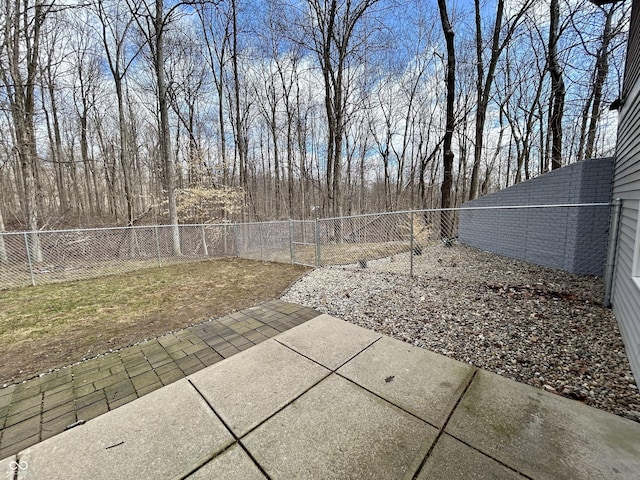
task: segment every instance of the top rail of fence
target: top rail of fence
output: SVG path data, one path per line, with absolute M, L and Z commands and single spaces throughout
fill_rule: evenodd
M 525 205 L 510 205 L 492 206 L 464 207 L 466 206 L 447 208 L 434 208 L 428 209 L 406 210 L 373 213 L 336 217 L 330 217 L 320 218 L 319 221 L 328 220 L 337 220 L 353 218 L 376 217 L 395 215 L 401 214 L 422 213 L 449 211 L 474 210 L 488 210 L 511 209 L 553 208 L 582 207 L 605 206 L 611 206 L 613 203 L 567 203 L 563 204 L 547 204 Z
M 412 210 L 404 210 L 353 215 L 337 217 L 323 217 L 316 220 L 320 221 L 332 221 L 356 218 L 378 218 L 387 216 L 416 213 L 423 213 L 449 211 L 527 209 L 546 208 L 566 208 L 610 206 L 613 203 L 604 203 L 576 203 L 554 204 L 519 205 L 482 206 L 474 207 L 436 208 Z M 70 229 L 43 230 L 31 231 L 25 230 L 0 232 L 3 235 L 14 235 L 35 234 L 62 233 L 129 230 L 134 229 L 140 230 L 154 228 L 167 228 L 174 227 L 177 225 L 165 224 L 155 224 L 153 225 L 144 225 L 109 227 L 78 228 Z M 181 228 L 188 227 L 226 227 L 238 225 L 258 225 L 281 224 L 289 222 L 304 223 L 314 222 L 316 219 L 289 219 L 287 220 L 275 220 L 260 222 L 228 222 L 193 224 L 178 224 L 177 226 Z
M 91 232 L 113 231 L 124 230 L 129 230 L 133 229 L 140 230 L 158 228 L 168 228 L 177 226 L 181 228 L 186 227 L 195 227 L 199 228 L 204 227 L 227 227 L 236 225 L 236 223 L 230 222 L 225 223 L 213 223 L 191 224 L 177 224 L 179 225 L 165 224 L 142 225 L 132 226 L 104 227 L 81 228 L 31 231 L 26 230 L 12 231 L 6 231 L 0 232 L 0 234 L 7 235 L 41 234 L 56 233 Z

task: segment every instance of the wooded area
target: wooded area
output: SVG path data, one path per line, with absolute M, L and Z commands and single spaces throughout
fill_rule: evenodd
M 84 226 L 312 218 L 412 208 L 453 206 L 578 160 L 613 154 L 617 118 L 608 108 L 620 92 L 629 2 L 598 7 L 586 0 L 503 0 L 460 2 L 409 0 L 237 0 L 220 1 L 112 0 L 79 3 L 60 0 L 0 0 L 0 130 L 0 230 L 31 230 Z M 29 239 L 34 262 L 38 260 L 38 237 Z M 179 254 L 177 229 L 173 249 Z

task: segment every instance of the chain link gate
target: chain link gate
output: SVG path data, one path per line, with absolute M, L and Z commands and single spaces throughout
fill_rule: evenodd
M 306 266 L 314 267 L 319 265 L 319 252 L 317 238 L 317 229 L 318 221 L 294 220 L 290 220 L 290 233 L 291 243 L 290 247 L 291 255 L 291 263 Z

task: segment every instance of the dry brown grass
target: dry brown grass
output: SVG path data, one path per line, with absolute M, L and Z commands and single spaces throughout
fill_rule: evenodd
M 308 270 L 304 267 L 247 260 L 222 258 L 218 259 L 143 270 L 95 279 L 0 291 L 0 383 L 27 377 L 90 356 L 239 310 L 279 296 L 289 285 Z

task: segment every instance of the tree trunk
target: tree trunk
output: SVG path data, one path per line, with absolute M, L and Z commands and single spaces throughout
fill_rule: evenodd
M 159 148 L 160 162 L 165 170 L 169 216 L 169 222 L 171 226 L 172 248 L 174 255 L 182 255 L 178 221 L 176 191 L 176 180 L 175 163 L 172 158 L 169 145 L 170 140 L 169 119 L 168 109 L 169 105 L 164 66 L 164 35 L 165 21 L 163 0 L 155 0 L 155 15 L 153 21 L 153 32 L 149 32 L 153 41 L 153 61 L 158 91 L 159 125 Z
M 62 144 L 58 116 L 55 95 L 54 81 L 51 70 L 51 65 L 49 64 L 42 69 L 41 74 L 43 81 L 46 81 L 46 89 L 48 96 L 50 111 L 46 103 L 46 98 L 44 94 L 41 98 L 42 106 L 45 119 L 50 147 L 51 160 L 53 164 L 58 195 L 57 196 L 59 208 L 58 212 L 60 216 L 66 215 L 69 206 L 69 202 L 64 175 Z M 52 61 L 50 56 L 49 61 Z
M 451 207 L 452 168 L 453 168 L 454 156 L 452 148 L 452 142 L 455 123 L 454 111 L 455 91 L 455 56 L 454 33 L 447 13 L 446 0 L 438 0 L 438 4 L 443 32 L 446 40 L 447 56 L 447 67 L 445 79 L 447 90 L 446 113 L 446 129 L 443 144 L 443 180 L 441 186 L 441 201 L 440 205 L 442 209 L 447 209 Z M 443 239 L 451 239 L 453 231 L 453 225 L 451 211 L 441 211 L 441 219 L 440 232 Z
M 548 67 L 551 77 L 551 88 L 552 92 L 551 97 L 550 125 L 551 135 L 551 164 L 552 170 L 562 167 L 562 143 L 563 137 L 562 126 L 565 98 L 565 87 L 563 79 L 562 71 L 559 65 L 557 47 L 559 36 L 559 23 L 560 17 L 559 4 L 559 0 L 551 0 L 550 5 L 549 49 Z
M 92 192 L 97 195 L 97 187 L 93 189 L 94 186 L 91 181 L 92 167 L 89 156 L 87 124 L 86 104 L 84 104 L 84 111 L 79 115 L 80 125 L 80 148 L 81 158 L 83 165 L 85 185 L 86 185 L 86 198 L 88 202 L 89 210 L 90 215 L 100 214 L 100 206 L 99 202 L 95 204 Z
M 593 101 L 591 111 L 585 154 L 586 159 L 592 158 L 594 154 L 594 147 L 598 121 L 600 117 L 600 111 L 604 85 L 608 74 L 609 66 L 609 46 L 612 34 L 612 18 L 615 11 L 615 6 L 612 6 L 606 13 L 605 23 L 602 36 L 602 43 L 597 53 L 595 69 L 596 69 L 595 80 L 593 88 Z
M 482 154 L 487 110 L 491 96 L 491 91 L 499 58 L 506 45 L 510 42 L 516 28 L 530 5 L 529 1 L 523 2 L 519 9 L 509 22 L 501 42 L 500 35 L 503 28 L 502 24 L 504 12 L 504 0 L 498 0 L 492 37 L 491 52 L 486 78 L 484 73 L 482 31 L 480 5 L 480 0 L 475 0 L 476 46 L 477 76 L 477 91 L 478 105 L 476 111 L 474 158 L 469 198 L 472 200 L 478 197 L 479 189 L 479 171 Z
M 238 66 L 238 37 L 237 14 L 237 5 L 236 0 L 231 0 L 232 16 L 232 60 L 234 88 L 236 144 L 236 153 L 238 160 L 240 187 L 246 191 L 248 190 L 247 151 L 245 147 L 243 119 L 241 114 L 240 95 L 240 82 Z
M 116 79 L 114 76 L 118 108 L 119 130 L 119 140 L 120 144 L 119 153 L 119 158 L 123 176 L 123 185 L 125 197 L 127 216 L 127 225 L 132 227 L 134 216 L 133 196 L 131 182 L 130 163 L 127 152 L 128 148 L 128 131 L 124 108 L 124 101 L 122 87 L 122 76 Z
M 29 247 L 32 262 L 41 262 L 43 258 L 38 233 L 38 205 L 36 173 L 38 162 L 36 144 L 34 116 L 35 112 L 35 86 L 38 69 L 41 28 L 47 13 L 41 1 L 37 1 L 32 6 L 22 2 L 6 2 L 5 7 L 5 16 L 4 47 L 7 57 L 7 65 L 0 65 L 0 74 L 6 89 L 7 98 L 15 132 L 16 148 L 18 154 L 23 195 L 22 202 L 24 216 L 29 233 Z
M 277 122 L 277 101 L 275 97 L 275 88 L 272 87 L 272 91 L 268 94 L 272 95 L 271 102 L 271 109 L 269 121 L 270 125 L 270 131 L 273 142 L 274 176 L 274 192 L 273 199 L 275 203 L 275 216 L 279 221 L 281 213 L 281 199 L 280 160 L 280 155 L 278 143 Z M 268 212 L 270 217 L 271 212 Z

